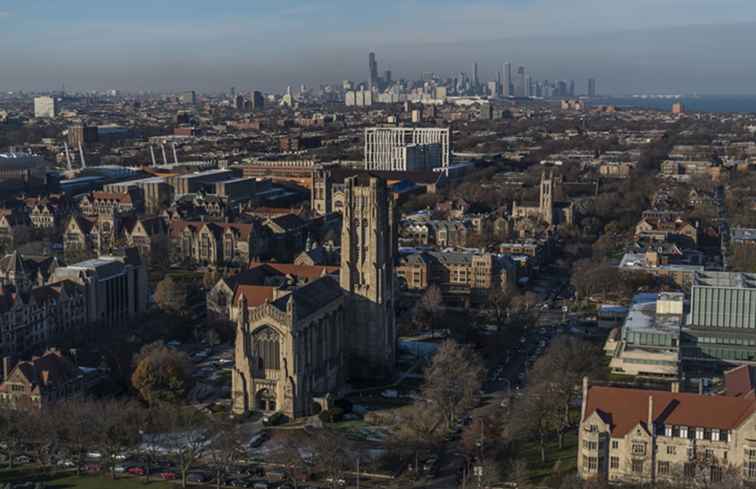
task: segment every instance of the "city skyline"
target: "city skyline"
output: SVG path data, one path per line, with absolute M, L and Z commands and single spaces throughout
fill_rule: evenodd
M 753 41 L 756 7 L 741 0 L 725 0 L 713 6 L 702 0 L 683 2 L 676 0 L 634 2 L 632 8 L 611 0 L 598 7 L 585 0 L 562 5 L 552 0 L 498 2 L 475 0 L 462 8 L 447 2 L 429 4 L 427 0 L 360 6 L 359 12 L 339 0 L 328 2 L 255 2 L 254 7 L 235 1 L 222 11 L 193 2 L 164 2 L 157 8 L 141 0 L 124 5 L 90 5 L 86 0 L 75 0 L 63 6 L 37 1 L 10 0 L 0 10 L 0 38 L 6 47 L 0 55 L 0 64 L 8 68 L 0 79 L 0 90 L 51 90 L 64 85 L 82 90 L 177 90 L 222 91 L 230 87 L 282 92 L 287 85 L 336 83 L 344 79 L 369 82 L 364 59 L 366 52 L 376 52 L 382 69 L 391 69 L 395 78 L 416 79 L 424 70 L 446 75 L 471 71 L 472 62 L 478 62 L 480 83 L 495 80 L 504 62 L 527 66 L 538 79 L 575 79 L 581 87 L 590 77 L 601 80 L 601 93 L 667 92 L 739 94 L 752 93 L 756 69 L 743 65 L 744 47 Z M 654 10 L 653 18 L 638 13 Z

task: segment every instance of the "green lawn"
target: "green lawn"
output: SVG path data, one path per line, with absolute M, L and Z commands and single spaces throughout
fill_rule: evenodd
M 122 477 L 116 480 L 100 476 L 83 476 L 79 477 L 70 474 L 44 475 L 39 468 L 26 466 L 11 470 L 0 470 L 0 483 L 32 481 L 43 481 L 48 489 L 162 489 L 177 488 L 175 484 L 156 480 L 146 484 L 143 478 Z
M 536 441 L 532 441 L 523 446 L 518 455 L 526 460 L 530 477 L 533 482 L 543 482 L 554 476 L 559 479 L 570 473 L 574 473 L 576 470 L 577 444 L 578 446 L 577 433 L 571 432 L 565 435 L 564 440 L 564 447 L 559 450 L 556 440 L 549 440 L 546 445 L 546 463 L 541 462 L 539 445 Z

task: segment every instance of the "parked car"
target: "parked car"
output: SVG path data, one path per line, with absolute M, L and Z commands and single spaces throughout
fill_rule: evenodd
M 21 455 L 16 457 L 14 461 L 18 465 L 22 465 L 31 463 L 31 457 L 25 455 Z
M 99 464 L 91 463 L 86 465 L 85 464 L 84 471 L 88 473 L 93 474 L 98 473 L 102 471 L 102 466 Z
M 252 485 L 253 489 L 270 489 L 271 485 L 266 482 L 260 481 L 259 482 L 255 482 L 253 486 Z
M 226 482 L 227 487 L 228 486 L 240 488 L 249 488 L 253 487 L 252 482 L 242 479 L 232 479 L 227 481 Z
M 178 474 L 176 472 L 170 471 L 162 471 L 164 472 L 160 472 L 159 476 L 164 480 L 175 480 L 178 478 Z
M 127 469 L 127 473 L 134 475 L 145 475 L 146 472 L 144 467 L 140 466 L 132 466 Z
M 206 482 L 210 479 L 209 478 L 205 473 L 201 472 L 190 472 L 187 476 L 187 481 L 192 482 L 200 482 L 198 483 Z

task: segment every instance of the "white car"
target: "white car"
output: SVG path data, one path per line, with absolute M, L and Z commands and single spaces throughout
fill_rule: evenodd
M 87 453 L 87 457 L 93 459 L 98 459 L 102 458 L 102 453 L 98 451 L 91 451 Z

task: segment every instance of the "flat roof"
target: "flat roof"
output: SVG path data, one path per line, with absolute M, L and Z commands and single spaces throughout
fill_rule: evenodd
M 669 314 L 657 314 L 656 310 L 657 300 L 661 297 L 655 293 L 640 293 L 634 297 L 624 324 L 624 328 L 636 332 L 662 333 L 666 334 L 679 335 L 683 320 L 683 315 Z
M 701 272 L 696 274 L 693 285 L 697 287 L 732 288 L 747 289 L 752 289 L 756 288 L 756 274 L 751 273 L 731 272 Z
M 756 242 L 756 228 L 734 228 L 732 231 L 732 240 L 741 241 L 752 241 Z

